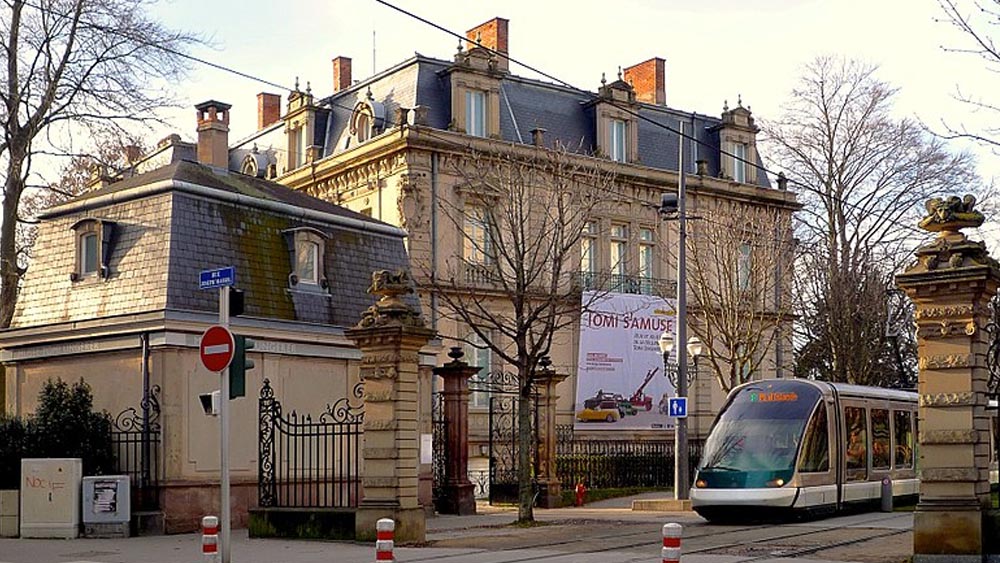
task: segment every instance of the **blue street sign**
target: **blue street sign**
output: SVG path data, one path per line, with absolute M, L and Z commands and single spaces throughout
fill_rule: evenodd
M 668 411 L 670 417 L 681 418 L 687 418 L 687 397 L 672 397 L 668 399 Z
M 202 271 L 200 273 L 200 289 L 209 289 L 234 285 L 235 281 L 235 266 Z

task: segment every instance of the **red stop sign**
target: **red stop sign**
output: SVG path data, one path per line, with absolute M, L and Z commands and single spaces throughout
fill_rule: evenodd
M 219 372 L 228 367 L 233 358 L 235 351 L 235 341 L 231 332 L 226 327 L 215 325 L 206 330 L 202 336 L 200 344 L 200 356 L 203 364 L 209 371 Z

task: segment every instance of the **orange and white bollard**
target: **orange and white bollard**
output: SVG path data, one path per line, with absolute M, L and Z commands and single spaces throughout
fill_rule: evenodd
M 681 558 L 681 547 L 682 525 L 674 523 L 668 523 L 663 526 L 662 533 L 663 537 L 662 558 L 662 563 L 679 563 Z
M 218 560 L 218 545 L 219 519 L 215 516 L 205 516 L 202 520 L 202 552 L 208 561 L 213 562 Z
M 384 518 L 377 521 L 376 526 L 376 562 L 388 561 L 392 562 L 396 561 L 393 554 L 394 546 L 394 531 L 395 525 L 394 520 L 388 518 Z

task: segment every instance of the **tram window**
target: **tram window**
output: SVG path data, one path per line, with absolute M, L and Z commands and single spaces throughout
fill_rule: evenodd
M 829 470 L 829 433 L 827 411 L 826 406 L 820 402 L 811 418 L 804 436 L 801 455 L 798 468 L 799 472 L 825 472 Z
M 871 415 L 872 437 L 872 467 L 880 469 L 888 469 L 890 465 L 890 426 L 889 411 L 884 409 L 871 409 Z
M 844 407 L 844 413 L 848 439 L 846 450 L 846 469 L 864 470 L 867 468 L 867 426 L 865 409 L 857 407 Z
M 895 463 L 896 468 L 908 468 L 913 466 L 913 436 L 911 422 L 911 413 L 907 411 L 894 411 Z

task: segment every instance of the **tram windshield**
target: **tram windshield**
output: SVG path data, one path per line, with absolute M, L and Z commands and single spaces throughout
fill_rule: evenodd
M 814 386 L 793 381 L 768 381 L 742 388 L 720 415 L 706 443 L 703 456 L 699 466 L 699 477 L 707 477 L 719 486 L 724 482 L 732 486 L 767 486 L 780 477 L 786 483 L 794 470 L 796 457 L 805 427 L 821 394 Z M 728 478 L 712 479 L 712 473 L 721 478 L 728 474 Z

